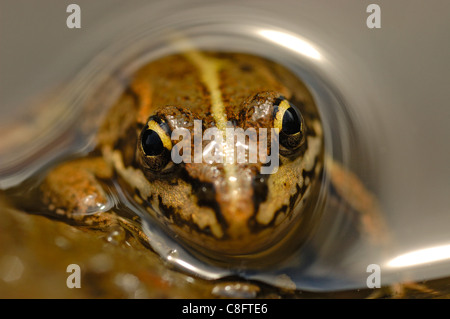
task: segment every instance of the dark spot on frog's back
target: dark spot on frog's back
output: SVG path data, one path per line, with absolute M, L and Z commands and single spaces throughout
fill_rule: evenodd
M 240 70 L 244 72 L 250 72 L 254 70 L 253 66 L 249 64 L 245 63 L 244 63 L 240 65 Z

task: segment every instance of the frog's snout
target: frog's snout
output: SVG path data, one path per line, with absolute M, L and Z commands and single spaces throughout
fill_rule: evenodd
M 238 185 L 230 185 L 220 186 L 216 188 L 216 199 L 221 217 L 225 226 L 224 232 L 230 239 L 239 239 L 248 235 L 250 231 L 250 220 L 254 214 L 253 191 L 251 187 L 241 187 L 239 184 L 240 179 L 238 178 L 232 184 L 236 183 Z

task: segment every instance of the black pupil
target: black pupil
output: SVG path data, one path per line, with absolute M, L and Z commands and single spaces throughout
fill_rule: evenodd
M 142 143 L 143 149 L 146 155 L 149 156 L 155 156 L 160 154 L 163 152 L 164 148 L 162 141 L 157 132 L 154 131 L 149 129 L 144 132 L 142 138 Z
M 289 107 L 285 112 L 283 116 L 282 127 L 282 131 L 286 134 L 290 135 L 295 134 L 300 132 L 301 126 L 301 122 L 299 116 L 295 110 L 291 107 Z

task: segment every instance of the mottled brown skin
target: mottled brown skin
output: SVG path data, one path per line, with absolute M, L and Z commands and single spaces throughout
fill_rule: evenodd
M 160 172 L 155 172 L 148 168 L 148 160 L 142 150 L 140 135 L 150 116 L 156 115 L 165 119 L 171 130 L 182 127 L 193 130 L 193 119 L 203 120 L 203 130 L 217 125 L 217 110 L 212 109 L 211 91 L 198 68 L 185 54 L 171 55 L 145 65 L 136 73 L 120 98 L 110 111 L 100 128 L 98 136 L 98 150 L 102 153 L 101 157 L 76 160 L 62 165 L 49 174 L 42 187 L 44 201 L 52 210 L 62 212 L 72 218 L 75 212 L 87 211 L 97 206 L 84 203 L 82 199 L 93 194 L 102 204 L 107 196 L 96 181 L 99 177 L 108 178 L 114 171 L 125 188 L 134 193 L 134 198 L 170 231 L 201 252 L 216 259 L 255 254 L 273 249 L 304 222 L 307 231 L 308 202 L 313 200 L 319 186 L 323 162 L 323 150 L 322 131 L 318 112 L 311 96 L 304 84 L 286 68 L 262 58 L 246 54 L 212 53 L 201 53 L 203 59 L 217 63 L 219 86 L 224 107 L 223 116 L 236 127 L 270 128 L 274 126 L 274 105 L 277 99 L 285 98 L 297 107 L 304 119 L 304 142 L 294 151 L 280 150 L 280 166 L 277 173 L 269 175 L 260 175 L 261 162 L 236 164 L 231 168 L 219 163 L 197 163 L 172 165 Z M 233 185 L 228 180 L 230 174 L 236 179 Z
M 143 154 L 140 137 L 150 117 L 155 115 L 165 119 L 171 130 L 182 127 L 192 130 L 195 118 L 203 121 L 203 130 L 218 125 L 217 111 L 213 107 L 211 88 L 202 76 L 202 72 L 188 54 L 171 55 L 145 65 L 135 74 L 119 99 L 112 107 L 99 129 L 97 149 L 89 156 L 62 163 L 48 173 L 40 188 L 43 203 L 55 214 L 88 225 L 99 225 L 103 228 L 119 222 L 144 239 L 148 240 L 136 224 L 113 213 L 111 197 L 100 182 L 117 178 L 134 199 L 173 234 L 212 260 L 227 264 L 236 257 L 240 265 L 243 257 L 252 258 L 261 264 L 261 256 L 276 262 L 272 253 L 291 237 L 298 243 L 315 224 L 311 213 L 324 167 L 323 140 L 321 122 L 314 102 L 306 87 L 296 76 L 280 65 L 252 55 L 223 53 L 199 53 L 203 60 L 216 61 L 220 95 L 224 108 L 222 116 L 236 127 L 247 128 L 272 128 L 276 122 L 273 114 L 275 101 L 283 97 L 293 103 L 302 114 L 305 126 L 302 133 L 304 140 L 293 153 L 280 147 L 280 166 L 277 173 L 263 176 L 259 172 L 262 163 L 235 164 L 231 171 L 222 164 L 212 163 L 167 165 L 159 172 L 151 171 L 148 166 L 150 160 Z M 375 198 L 354 175 L 330 159 L 328 164 L 329 176 L 339 196 L 343 197 L 353 209 L 361 213 L 360 230 L 377 244 L 389 245 L 391 241 Z M 230 176 L 236 179 L 236 186 L 231 186 L 227 180 Z M 423 289 L 421 285 L 411 284 L 412 289 Z
M 86 215 L 90 210 L 94 213 L 97 211 L 99 206 L 108 204 L 107 196 L 97 180 L 103 178 L 111 178 L 112 174 L 112 168 L 101 158 L 85 158 L 74 161 L 65 163 L 58 166 L 49 173 L 46 178 L 43 187 L 45 190 L 43 199 L 45 204 L 49 205 L 50 209 L 55 211 L 58 215 L 65 215 L 75 219 L 84 219 Z M 54 205 L 58 203 L 59 208 Z

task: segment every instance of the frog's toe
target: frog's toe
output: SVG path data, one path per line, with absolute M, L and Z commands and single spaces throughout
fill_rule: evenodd
M 88 163 L 72 162 L 68 162 L 57 167 L 48 174 L 41 186 L 42 201 L 50 212 L 62 216 L 78 221 L 83 221 L 88 220 L 90 216 L 103 212 L 108 211 L 113 205 L 112 199 L 104 191 L 92 169 L 88 169 L 92 163 Z

